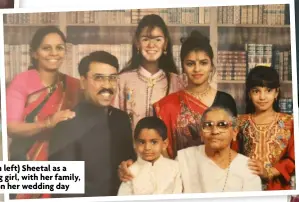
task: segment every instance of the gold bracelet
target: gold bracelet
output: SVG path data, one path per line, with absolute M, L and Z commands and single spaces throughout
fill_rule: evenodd
M 270 168 L 266 168 L 267 175 L 268 179 L 271 179 L 269 180 L 273 179 L 274 175 L 272 169 Z
M 50 117 L 47 118 L 46 126 L 48 129 L 51 128 L 51 124 Z

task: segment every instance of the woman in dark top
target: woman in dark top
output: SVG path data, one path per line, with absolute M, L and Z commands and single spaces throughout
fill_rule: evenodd
M 177 151 L 191 146 L 199 146 L 202 142 L 199 133 L 201 116 L 205 110 L 212 106 L 221 106 L 231 111 L 235 117 L 237 114 L 236 104 L 232 96 L 224 92 L 218 91 L 210 86 L 210 82 L 216 70 L 213 61 L 213 51 L 208 39 L 197 31 L 193 31 L 189 37 L 185 40 L 183 42 L 180 55 L 183 69 L 188 79 L 188 84 L 186 89 L 180 91 L 169 95 L 154 104 L 155 114 L 164 121 L 168 128 L 168 135 L 169 145 L 165 154 L 171 158 L 175 158 L 177 154 Z

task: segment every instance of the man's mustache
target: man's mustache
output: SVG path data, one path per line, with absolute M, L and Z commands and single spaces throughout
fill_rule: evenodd
M 106 93 L 106 92 L 112 95 L 114 94 L 114 91 L 113 90 L 109 88 L 110 89 L 106 88 L 101 89 L 98 93 L 99 94 Z

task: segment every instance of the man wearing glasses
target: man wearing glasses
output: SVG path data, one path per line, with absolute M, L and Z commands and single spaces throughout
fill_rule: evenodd
M 49 156 L 49 160 L 54 161 L 85 161 L 85 194 L 81 195 L 72 195 L 74 197 L 103 196 L 112 196 L 116 195 L 120 184 L 117 173 L 118 165 L 124 160 L 132 158 L 136 159 L 133 147 L 132 132 L 129 116 L 124 112 L 110 106 L 117 88 L 119 63 L 116 57 L 104 51 L 96 51 L 85 57 L 79 62 L 79 69 L 81 85 L 84 95 L 84 100 L 78 104 L 73 111 L 75 112 L 75 118 L 64 122 L 58 125 L 55 129 L 50 141 Z M 70 194 L 66 195 L 57 194 L 52 196 L 53 198 L 64 197 L 71 197 Z

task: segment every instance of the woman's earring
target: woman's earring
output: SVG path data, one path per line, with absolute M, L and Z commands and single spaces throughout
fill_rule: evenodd
M 139 53 L 139 48 L 137 48 L 137 53 L 139 56 L 140 51 Z
M 163 52 L 165 56 L 166 54 L 167 56 L 167 52 L 166 47 Z

